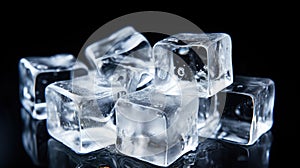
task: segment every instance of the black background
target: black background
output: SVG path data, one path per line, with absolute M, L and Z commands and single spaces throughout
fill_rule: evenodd
M 20 107 L 18 92 L 18 62 L 20 58 L 28 56 L 45 56 L 60 53 L 70 53 L 77 55 L 83 44 L 92 33 L 107 22 L 123 15 L 139 11 L 154 10 L 168 12 L 181 16 L 193 22 L 205 32 L 223 32 L 228 34 L 232 37 L 234 75 L 244 75 L 270 78 L 274 80 L 276 88 L 276 92 L 274 112 L 274 124 L 272 130 L 274 139 L 272 145 L 270 159 L 270 167 L 293 163 L 292 154 L 288 152 L 296 150 L 297 142 L 295 136 L 297 132 L 296 114 L 298 111 L 293 108 L 294 104 L 291 96 L 295 93 L 297 82 L 296 77 L 291 77 L 296 71 L 297 56 L 287 52 L 291 50 L 298 50 L 290 46 L 290 41 L 283 39 L 293 34 L 291 28 L 287 31 L 289 17 L 283 15 L 285 8 L 283 4 L 265 4 L 253 4 L 249 3 L 228 5 L 223 4 L 193 5 L 192 3 L 178 4 L 171 6 L 151 8 L 149 7 L 139 8 L 135 7 L 127 8 L 123 6 L 88 4 L 77 7 L 46 4 L 34 7 L 27 4 L 22 8 L 22 4 L 18 4 L 18 8 L 13 4 L 7 7 L 9 11 L 1 13 L 1 39 L 2 45 L 0 74 L 1 80 L 0 86 L 1 90 L 0 109 L 0 166 L 12 166 L 19 165 L 33 167 L 30 158 L 26 155 L 21 142 L 21 130 Z

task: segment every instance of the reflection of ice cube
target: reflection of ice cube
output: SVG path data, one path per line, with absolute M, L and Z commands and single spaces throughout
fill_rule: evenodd
M 272 134 L 270 131 L 261 136 L 256 143 L 251 146 L 243 146 L 232 144 L 227 143 L 223 141 L 216 141 L 212 139 L 207 139 L 201 143 L 200 143 L 195 152 L 192 152 L 184 156 L 182 161 L 180 162 L 185 164 L 175 167 L 189 167 L 190 164 L 193 167 L 252 167 L 256 167 L 265 168 L 269 167 L 270 152 L 272 143 Z
M 199 34 L 181 33 L 182 34 L 177 34 L 157 42 L 153 48 L 153 55 L 155 60 L 156 76 L 156 81 L 161 83 L 168 82 L 168 77 L 176 76 L 178 79 L 190 81 L 196 79 L 198 84 L 198 93 L 200 97 L 210 97 L 228 86 L 233 82 L 232 75 L 231 48 L 231 41 L 230 36 L 222 33 Z
M 49 163 L 48 167 L 51 168 L 55 168 L 62 167 L 66 168 L 71 167 L 100 167 L 98 168 L 112 167 L 114 168 L 118 166 L 116 163 L 115 153 L 108 151 L 110 150 L 104 149 L 98 150 L 85 155 L 77 154 L 58 141 L 54 139 L 50 138 L 48 141 L 48 153 Z
M 116 114 L 117 136 L 116 148 L 122 153 L 159 166 L 167 166 L 173 163 L 174 161 L 187 152 L 195 149 L 198 144 L 197 122 L 198 102 L 198 97 L 189 95 L 168 95 L 161 91 L 160 86 L 150 86 L 142 90 L 128 94 L 127 96 L 119 99 L 116 104 Z
M 269 161 L 272 142 L 272 136 L 271 132 L 267 132 L 266 134 L 262 135 L 254 145 L 246 147 L 227 143 L 220 141 L 216 141 L 212 139 L 207 139 L 201 143 L 199 145 L 196 150 L 187 153 L 173 163 L 168 167 L 224 167 L 225 164 L 228 167 L 269 167 Z M 54 139 L 50 138 L 48 142 L 48 149 L 49 163 L 48 167 L 52 168 L 61 167 L 100 167 L 143 168 L 158 167 L 153 165 L 119 153 L 115 150 L 115 146 L 113 144 L 107 148 L 103 149 L 84 155 L 80 155 L 75 153 L 64 145 Z
M 46 107 L 44 94 L 46 86 L 53 82 L 63 80 L 67 80 L 72 77 L 72 73 L 76 73 L 78 77 L 87 74 L 87 67 L 81 62 L 76 60 L 74 56 L 66 54 L 59 54 L 49 57 L 32 57 L 22 58 L 19 63 L 20 87 L 20 99 L 22 104 L 28 111 L 32 112 L 32 116 L 37 119 L 44 119 L 47 117 L 45 107 Z
M 146 80 L 151 80 L 154 72 L 154 66 L 152 57 L 151 53 L 152 49 L 150 44 L 145 37 L 141 34 L 137 32 L 131 27 L 125 27 L 106 38 L 97 42 L 92 44 L 86 48 L 86 55 L 90 61 L 98 70 L 101 76 L 106 79 L 113 83 L 119 83 L 130 91 L 135 91 L 140 83 L 145 83 L 145 81 L 140 81 L 141 79 Z M 145 75 L 151 76 L 149 78 L 142 77 Z
M 26 152 L 29 156 L 34 164 L 37 166 L 43 166 L 47 165 L 47 142 L 49 138 L 49 134 L 47 133 L 46 124 L 46 120 L 38 120 L 32 117 L 31 112 L 30 112 L 23 108 L 21 108 L 21 116 L 23 124 L 22 136 L 22 140 L 23 146 Z
M 78 153 L 87 153 L 107 146 L 111 144 L 115 143 L 115 127 L 113 119 L 114 111 L 113 107 L 118 95 L 122 93 L 124 89 L 112 86 L 107 86 L 105 81 L 103 86 L 95 77 L 90 75 L 91 76 L 81 77 L 68 81 L 60 81 L 49 85 L 46 89 L 46 98 L 48 115 L 47 122 L 47 127 L 50 135 L 63 143 Z
M 235 143 L 245 145 L 251 145 L 255 143 L 260 136 L 270 130 L 272 126 L 273 122 L 273 112 L 275 88 L 274 82 L 272 80 L 265 78 L 259 78 L 251 77 L 237 76 L 234 81 L 234 83 L 223 91 L 222 92 L 226 94 L 226 101 L 223 113 L 221 118 L 219 127 L 214 136 L 216 138 L 226 140 Z

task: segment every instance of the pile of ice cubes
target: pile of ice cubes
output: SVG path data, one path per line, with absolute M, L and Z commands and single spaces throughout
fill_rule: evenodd
M 114 145 L 119 152 L 125 155 L 160 166 L 167 166 L 171 164 L 187 152 L 195 150 L 198 145 L 207 138 L 222 140 L 239 145 L 253 145 L 259 137 L 271 129 L 273 122 L 273 112 L 275 88 L 272 79 L 241 76 L 233 76 L 231 53 L 231 39 L 229 35 L 222 33 L 204 33 L 200 34 L 184 33 L 173 35 L 158 42 L 152 47 L 144 36 L 131 27 L 126 27 L 105 38 L 86 47 L 85 55 L 89 62 L 88 66 L 70 54 L 60 54 L 49 57 L 32 57 L 22 58 L 19 63 L 20 81 L 20 97 L 23 107 L 32 113 L 33 117 L 40 120 L 47 119 L 47 129 L 50 135 L 79 154 L 84 154 Z

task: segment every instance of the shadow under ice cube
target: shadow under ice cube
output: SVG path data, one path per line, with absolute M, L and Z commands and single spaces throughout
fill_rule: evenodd
M 19 87 L 20 95 L 20 99 L 22 104 L 27 111 L 30 111 L 33 117 L 37 119 L 47 119 L 47 114 L 45 108 L 46 107 L 45 98 L 44 94 L 46 86 L 53 82 L 62 80 L 66 80 L 71 79 L 73 72 L 78 76 L 87 75 L 87 67 L 81 62 L 76 60 L 74 56 L 67 54 L 60 54 L 49 57 L 32 57 L 22 58 L 19 62 L 19 67 L 20 83 Z
M 148 82 L 152 79 L 154 72 L 154 65 L 152 55 L 152 48 L 150 44 L 144 36 L 131 27 L 125 27 L 106 38 L 94 43 L 87 47 L 85 53 L 88 59 L 92 65 L 97 69 L 99 73 L 102 78 L 107 79 L 112 83 L 119 84 L 124 87 L 130 92 L 135 91 L 140 85 Z
M 231 39 L 229 35 L 222 33 L 195 34 L 189 33 L 182 33 L 180 34 L 173 35 L 156 43 L 153 48 L 153 56 L 155 60 L 155 64 L 156 72 L 155 71 L 156 82 L 164 83 L 168 82 L 168 78 L 172 78 L 176 77 L 180 80 L 191 81 L 195 79 L 198 85 L 198 93 L 199 97 L 211 97 L 234 82 L 232 76 L 231 45 Z
M 242 76 L 237 76 L 235 79 L 233 84 L 222 91 L 223 94 L 226 94 L 226 101 L 223 113 L 218 128 L 215 133 L 213 137 L 216 138 L 243 145 L 251 145 L 255 143 L 258 139 L 261 136 L 269 130 L 270 130 L 273 124 L 273 112 L 275 92 L 275 87 L 274 83 L 271 79 L 265 78 L 248 77 Z
M 158 89 L 155 87 L 150 86 L 140 91 L 131 93 L 119 99 L 116 104 L 116 115 L 117 135 L 116 148 L 123 154 L 160 166 L 167 166 L 171 164 L 188 151 L 195 150 L 198 144 L 197 124 L 198 100 L 198 96 L 182 95 L 168 95 Z
M 86 153 L 100 149 L 115 143 L 116 135 L 114 121 L 114 104 L 119 94 L 123 93 L 124 89 L 106 85 L 105 81 L 103 85 L 93 76 L 86 76 L 67 81 L 61 81 L 50 84 L 46 89 L 46 97 L 48 118 L 47 119 L 47 128 L 50 135 L 67 146 L 69 147 L 77 153 Z

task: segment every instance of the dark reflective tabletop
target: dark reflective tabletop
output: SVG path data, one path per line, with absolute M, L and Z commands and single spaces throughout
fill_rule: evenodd
M 30 113 L 23 108 L 21 108 L 20 113 L 23 122 L 22 137 L 23 146 L 33 165 L 41 167 L 49 167 L 53 168 L 60 167 L 68 168 L 75 167 L 134 167 L 138 168 L 145 167 L 158 167 L 156 166 L 124 155 L 118 152 L 113 145 L 103 149 L 83 155 L 77 154 L 63 144 L 49 136 L 46 127 L 46 120 L 37 120 L 31 117 Z M 189 152 L 181 157 L 169 167 L 265 167 L 269 167 L 270 152 L 272 145 L 273 136 L 271 130 L 262 136 L 253 146 L 244 146 L 236 145 L 211 139 L 207 139 L 199 143 L 196 151 Z

